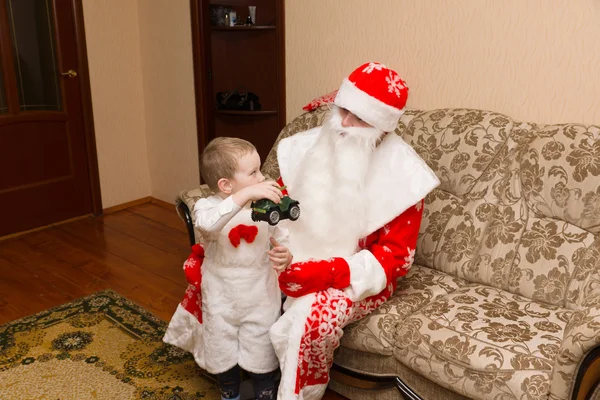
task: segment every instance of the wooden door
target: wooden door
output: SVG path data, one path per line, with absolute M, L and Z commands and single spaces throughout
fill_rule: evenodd
M 26 230 L 98 211 L 99 194 L 95 148 L 90 112 L 82 90 L 89 87 L 85 50 L 80 0 L 0 0 L 0 52 L 2 71 L 0 78 L 0 236 Z

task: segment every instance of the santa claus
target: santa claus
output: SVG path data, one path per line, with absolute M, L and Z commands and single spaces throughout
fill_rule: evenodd
M 321 399 L 329 380 L 329 370 L 333 362 L 333 351 L 337 348 L 345 326 L 363 317 L 387 300 L 395 290 L 397 279 L 407 273 L 412 263 L 422 214 L 423 198 L 440 183 L 437 177 L 412 148 L 393 132 L 404 110 L 408 95 L 408 87 L 396 72 L 379 63 L 367 63 L 357 69 L 344 80 L 323 126 L 294 135 L 281 141 L 278 148 L 278 160 L 282 180 L 292 198 L 299 200 L 302 208 L 302 217 L 290 225 L 290 248 L 295 260 L 279 277 L 280 288 L 288 297 L 284 306 L 285 313 L 270 330 L 270 336 L 280 362 L 282 375 L 278 399 Z

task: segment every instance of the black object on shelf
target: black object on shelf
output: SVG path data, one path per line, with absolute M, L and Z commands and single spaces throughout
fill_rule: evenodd
M 233 110 L 217 109 L 216 112 L 217 114 L 230 115 L 239 115 L 241 116 L 246 115 L 251 116 L 270 115 L 274 115 L 278 114 L 278 111 L 274 110 L 249 111 L 237 110 Z
M 211 26 L 211 30 L 216 31 L 237 31 L 258 30 L 275 30 L 277 26 L 273 25 L 236 25 L 234 26 Z
M 229 92 L 218 92 L 216 95 L 216 103 L 217 109 L 252 111 L 260 111 L 262 106 L 259 101 L 259 97 L 255 93 L 248 91 L 242 93 L 239 91 L 245 87 L 241 86 Z

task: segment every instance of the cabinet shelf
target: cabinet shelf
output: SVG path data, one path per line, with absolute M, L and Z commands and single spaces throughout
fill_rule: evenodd
M 236 115 L 245 115 L 252 116 L 257 115 L 255 116 L 262 115 L 274 115 L 278 113 L 278 111 L 274 110 L 249 111 L 237 110 L 219 110 L 219 109 L 215 111 L 217 114 Z
M 275 30 L 277 26 L 273 25 L 249 25 L 251 26 L 243 25 L 237 25 L 233 27 L 227 26 L 211 26 L 211 30 L 220 31 L 237 31 L 258 30 Z
M 192 34 L 194 54 L 194 68 L 198 146 L 200 155 L 211 140 L 218 137 L 238 137 L 249 141 L 255 146 L 261 159 L 265 160 L 286 123 L 285 74 L 285 33 L 284 0 L 190 0 L 190 9 L 192 17 Z M 216 99 L 216 93 L 230 90 L 241 85 L 259 96 L 262 109 L 254 111 L 220 109 L 221 105 Z M 221 9 L 232 9 L 240 17 L 237 21 L 245 22 L 251 6 L 257 6 L 256 24 L 252 25 L 241 24 L 233 26 L 211 25 L 220 18 Z

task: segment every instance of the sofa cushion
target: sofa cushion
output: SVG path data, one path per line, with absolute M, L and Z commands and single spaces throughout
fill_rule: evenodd
M 526 228 L 520 240 L 520 244 L 509 277 L 509 291 L 537 301 L 557 305 L 562 307 L 575 308 L 579 300 L 581 287 L 576 282 L 587 278 L 583 270 L 588 264 L 589 257 L 585 256 L 587 251 L 598 252 L 597 248 L 591 247 L 595 239 L 593 234 L 564 221 L 548 218 L 538 218 L 530 216 L 527 222 Z
M 476 284 L 470 284 L 436 300 L 398 325 L 394 355 L 402 363 L 439 384 L 473 399 L 487 399 L 497 397 L 538 399 L 547 398 L 550 390 L 550 380 L 556 356 L 563 338 L 564 331 L 572 311 L 555 306 L 532 301 L 524 297 L 498 289 Z
M 390 299 L 369 315 L 344 329 L 344 335 L 342 339 L 342 346 L 353 349 L 376 354 L 391 355 L 393 351 L 393 347 L 398 329 L 398 325 L 403 323 L 404 319 L 429 304 L 437 298 L 452 292 L 469 282 L 426 267 L 413 265 L 407 275 L 399 281 L 397 289 Z
M 418 263 L 470 281 L 509 291 L 535 300 L 573 309 L 580 304 L 592 278 L 592 255 L 599 251 L 591 245 L 600 229 L 600 127 L 573 124 L 540 126 L 533 124 L 513 121 L 499 114 L 475 110 L 446 109 L 426 112 L 411 110 L 401 120 L 399 132 L 417 151 L 442 180 L 442 185 L 427 196 L 415 259 Z
M 537 216 L 562 220 L 593 233 L 600 233 L 600 127 L 571 124 L 541 126 L 535 130 L 536 135 L 526 148 L 520 162 L 520 169 L 523 192 L 529 207 Z
M 440 109 L 427 111 L 408 110 L 401 118 L 398 132 L 408 144 L 409 143 L 441 180 L 440 190 L 446 191 L 460 197 L 468 193 L 490 165 L 506 141 L 513 127 L 513 121 L 507 116 L 489 111 L 466 109 Z
M 517 179 L 513 185 L 520 189 L 515 192 L 522 196 L 519 207 L 525 210 L 514 222 L 524 221 L 525 227 L 522 235 L 514 237 L 518 246 L 509 277 L 509 291 L 520 294 L 535 300 L 573 309 L 583 304 L 582 294 L 588 291 L 589 283 L 597 278 L 598 271 L 593 268 L 594 258 L 600 250 L 598 242 L 594 243 L 600 228 L 600 127 L 565 124 L 561 125 L 533 126 L 526 130 L 515 129 L 510 138 L 519 144 L 511 169 L 518 171 Z
M 515 123 L 504 115 L 486 111 L 458 109 L 444 109 L 425 112 L 421 111 L 410 111 L 401 119 L 398 133 L 409 142 L 441 179 L 442 185 L 427 195 L 415 260 L 421 264 L 470 281 L 507 289 L 511 260 L 506 261 L 504 257 L 511 249 L 506 249 L 505 243 L 515 251 L 516 241 L 523 229 L 521 210 L 515 200 L 520 198 L 511 193 L 511 179 L 516 173 L 510 169 L 510 154 L 515 152 L 518 145 L 508 139 Z M 490 251 L 482 249 L 484 240 Z
M 302 109 L 308 112 L 312 111 L 320 107 L 325 105 L 329 105 L 333 104 L 338 91 L 337 89 L 333 91 L 315 98 L 309 103 L 305 105 Z

